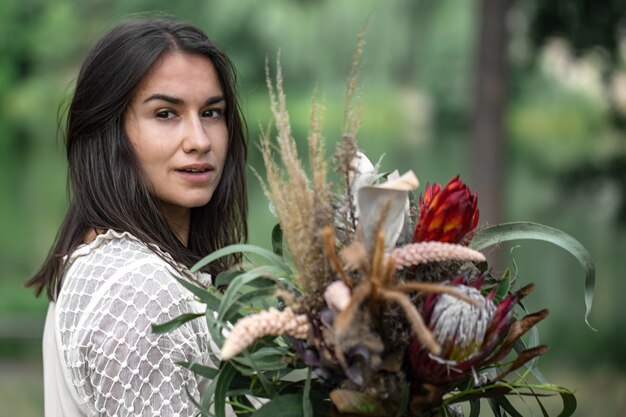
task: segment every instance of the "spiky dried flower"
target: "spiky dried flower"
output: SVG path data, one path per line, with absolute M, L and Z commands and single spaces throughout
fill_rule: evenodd
M 330 199 L 330 193 L 326 179 L 326 166 L 321 143 L 319 106 L 314 98 L 311 119 L 311 128 L 308 138 L 310 153 L 313 185 L 311 185 L 297 152 L 296 144 L 291 132 L 284 91 L 281 66 L 277 63 L 276 85 L 275 90 L 267 69 L 266 79 L 270 97 L 271 107 L 278 133 L 277 138 L 279 155 L 284 169 L 275 161 L 272 152 L 272 142 L 268 133 L 263 134 L 261 144 L 262 153 L 267 173 L 267 182 L 260 180 L 268 199 L 272 202 L 290 252 L 298 272 L 295 278 L 301 288 L 313 300 L 333 278 L 323 252 L 323 240 L 317 231 L 333 220 L 333 210 Z
M 423 242 L 410 244 L 394 249 L 389 256 L 394 259 L 397 269 L 434 262 L 455 261 L 484 262 L 486 259 L 482 253 L 462 245 L 431 241 L 432 242 Z
M 270 336 L 289 335 L 297 339 L 306 339 L 309 331 L 309 322 L 306 315 L 295 314 L 291 308 L 287 307 L 283 311 L 279 311 L 274 308 L 262 311 L 256 314 L 244 317 L 237 322 L 221 349 L 222 360 L 230 360 L 257 340 L 265 336 Z

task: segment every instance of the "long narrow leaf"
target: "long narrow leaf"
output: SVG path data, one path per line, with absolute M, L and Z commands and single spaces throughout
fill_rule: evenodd
M 152 324 L 152 329 L 153 333 L 160 334 L 166 333 L 171 331 L 179 327 L 187 322 L 200 317 L 204 316 L 204 313 L 186 313 L 188 314 L 183 314 L 167 322 L 160 324 Z
M 220 305 L 217 310 L 218 312 L 218 319 L 224 321 L 224 314 L 231 306 L 234 300 L 243 287 L 260 278 L 263 278 L 275 271 L 272 267 L 260 266 L 244 273 L 238 276 L 231 282 L 223 296 Z
M 283 348 L 273 347 L 264 347 L 249 353 L 246 355 L 241 355 L 233 359 L 237 364 L 264 371 L 283 370 L 287 365 L 287 356 L 288 350 Z
M 523 417 L 521 413 L 518 412 L 508 399 L 504 396 L 500 397 L 498 397 L 493 400 L 497 401 L 501 408 L 503 409 L 509 414 L 514 417 Z
M 188 386 L 185 386 L 185 390 L 187 394 L 188 397 L 192 403 L 200 412 L 202 416 L 209 417 L 213 417 L 213 415 L 208 408 L 208 407 L 197 402 L 195 398 L 192 396 L 187 387 Z
M 251 254 L 257 255 L 269 261 L 276 266 L 281 268 L 286 272 L 290 271 L 282 259 L 271 251 L 255 245 L 245 244 L 233 244 L 220 249 L 206 256 L 196 263 L 191 269 L 192 272 L 196 272 L 206 265 L 222 257 L 236 253 Z
M 313 409 L 310 397 L 311 385 L 311 368 L 309 368 L 303 392 L 302 404 L 303 412 L 303 417 L 313 417 Z
M 470 413 L 469 417 L 479 417 L 480 413 L 480 400 L 478 399 L 476 400 L 472 400 L 469 402 L 470 406 Z
M 569 392 L 560 392 L 564 407 L 562 411 L 558 417 L 568 417 L 573 415 L 576 410 L 577 406 L 577 401 L 573 393 Z
M 595 331 L 589 322 L 589 317 L 592 307 L 595 284 L 595 267 L 590 253 L 580 242 L 568 234 L 556 229 L 536 223 L 524 222 L 516 222 L 512 223 L 506 223 L 490 227 L 477 232 L 469 245 L 477 251 L 498 243 L 514 240 L 525 239 L 546 241 L 554 244 L 564 249 L 574 256 L 582 266 L 585 272 L 585 302 L 586 308 L 585 317 L 585 321 L 590 328 Z
M 231 303 L 222 314 L 221 319 L 225 321 L 233 321 L 236 317 L 237 312 L 247 305 L 264 300 L 273 295 L 277 291 L 273 288 L 264 288 L 262 289 L 254 290 L 244 294 L 240 294 L 236 297 L 232 299 Z
M 208 309 L 215 310 L 219 307 L 220 299 L 206 289 L 198 286 L 184 279 L 176 277 L 176 280 L 184 287 L 194 294 L 202 303 L 206 304 Z
M 236 372 L 235 368 L 232 367 L 228 362 L 224 362 L 220 373 L 218 376 L 217 382 L 215 390 L 215 417 L 226 417 L 226 412 L 225 408 L 227 395 L 230 388 L 230 384 Z
M 496 398 L 488 398 L 487 400 L 490 406 L 495 417 L 502 417 L 502 412 L 501 412 L 499 403 L 496 400 Z
M 219 372 L 217 369 L 191 362 L 177 362 L 177 366 L 178 365 L 190 370 L 196 374 L 208 379 L 212 380 L 217 377 Z
M 267 403 L 250 416 L 253 417 L 302 417 L 303 410 L 302 409 L 302 394 L 289 394 L 287 395 L 278 396 Z
M 283 257 L 283 234 L 282 229 L 279 223 L 275 225 L 272 231 L 271 239 L 272 241 L 272 248 L 274 253 L 279 256 Z
M 541 410 L 543 417 L 549 417 L 549 415 L 543 404 L 538 396 L 535 397 L 535 398 Z

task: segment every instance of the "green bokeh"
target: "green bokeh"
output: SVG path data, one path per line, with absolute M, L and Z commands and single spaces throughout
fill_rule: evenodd
M 326 149 L 330 159 L 340 135 L 343 112 L 343 93 L 358 30 L 370 14 L 359 97 L 364 112 L 358 142 L 373 161 L 384 155 L 382 169 L 414 170 L 423 184 L 434 181 L 444 182 L 459 173 L 469 180 L 470 124 L 477 4 L 463 0 L 417 1 L 412 0 L 270 1 L 191 1 L 187 2 L 100 0 L 71 1 L 5 0 L 0 3 L 0 295 L 0 341 L 1 369 L 0 399 L 16 398 L 15 392 L 31 392 L 21 397 L 41 407 L 40 379 L 32 375 L 40 371 L 38 343 L 46 304 L 21 285 L 38 268 L 53 240 L 67 204 L 64 153 L 57 135 L 57 114 L 60 103 L 68 98 L 82 58 L 97 36 L 120 19 L 144 12 L 164 11 L 199 25 L 231 56 L 240 73 L 240 93 L 250 130 L 250 166 L 264 173 L 257 145 L 260 125 L 266 126 L 271 115 L 264 80 L 265 58 L 273 62 L 279 50 L 295 137 L 305 140 L 311 93 L 317 84 L 323 106 Z M 599 178 L 585 187 L 574 187 L 562 179 L 565 172 L 626 153 L 625 131 L 614 128 L 608 101 L 561 83 L 528 58 L 516 58 L 518 51 L 528 47 L 522 30 L 513 38 L 511 56 L 515 67 L 507 116 L 506 171 L 493 175 L 505 175 L 505 220 L 535 221 L 563 229 L 588 246 L 598 266 L 598 283 L 591 321 L 600 331 L 594 334 L 584 325 L 583 276 L 575 261 L 557 248 L 532 242 L 513 250 L 521 282 L 535 282 L 538 287 L 529 300 L 530 309 L 551 308 L 552 314 L 540 328 L 543 340 L 551 346 L 551 352 L 543 358 L 553 382 L 563 384 L 589 373 L 622 391 L 626 380 L 625 340 L 621 335 L 626 319 L 626 282 L 621 278 L 626 267 L 626 234 L 616 215 L 624 195 L 613 178 Z M 255 175 L 249 169 L 251 242 L 268 247 L 273 220 Z M 39 415 L 29 404 L 9 415 Z M 593 415 L 613 415 L 621 408 L 616 404 Z M 579 398 L 580 403 L 596 404 L 592 398 Z M 30 329 L 26 336 L 16 331 L 17 327 Z M 591 387 L 583 386 L 581 393 L 593 393 Z

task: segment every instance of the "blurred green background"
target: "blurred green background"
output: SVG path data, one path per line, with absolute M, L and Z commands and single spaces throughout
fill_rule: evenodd
M 259 126 L 269 122 L 269 106 L 264 80 L 264 61 L 280 52 L 290 113 L 296 138 L 305 139 L 311 93 L 316 85 L 325 108 L 324 126 L 329 158 L 341 133 L 344 87 L 358 30 L 370 14 L 359 97 L 363 112 L 358 144 L 374 161 L 384 154 L 382 169 L 414 170 L 422 182 L 446 182 L 458 173 L 471 185 L 480 178 L 500 178 L 499 202 L 480 209 L 490 215 L 483 222 L 526 220 L 547 224 L 572 234 L 590 249 L 598 267 L 597 286 L 591 322 L 599 331 L 595 334 L 584 324 L 583 273 L 572 256 L 554 246 L 534 242 L 520 242 L 520 246 L 502 248 L 506 265 L 511 265 L 514 256 L 520 281 L 537 283 L 528 303 L 531 310 L 548 307 L 552 315 L 540 325 L 541 337 L 552 349 L 540 361 L 548 380 L 576 391 L 580 405 L 576 415 L 615 416 L 626 410 L 626 339 L 623 335 L 626 318 L 626 281 L 623 276 L 626 262 L 626 7 L 619 1 L 513 0 L 502 13 L 490 6 L 490 0 L 270 0 L 204 1 L 118 0 L 2 0 L 0 8 L 0 416 L 43 416 L 42 373 L 40 339 L 47 302 L 21 286 L 36 270 L 47 253 L 66 208 L 65 163 L 61 140 L 57 136 L 59 104 L 69 97 L 83 56 L 99 34 L 121 19 L 143 12 L 165 11 L 202 27 L 234 61 L 240 74 L 240 94 L 250 130 L 250 166 L 264 172 L 257 146 Z M 484 39 L 487 51 L 495 37 L 481 37 L 481 22 L 502 22 L 508 36 L 503 39 L 504 65 L 489 75 L 506 86 L 501 120 L 495 112 L 491 123 L 503 123 L 490 148 L 478 150 L 473 137 L 474 116 L 481 111 L 475 85 L 480 71 L 480 39 Z M 251 243 L 267 246 L 273 221 L 255 175 L 249 170 Z M 495 172 L 481 172 L 480 159 L 496 158 L 502 168 Z

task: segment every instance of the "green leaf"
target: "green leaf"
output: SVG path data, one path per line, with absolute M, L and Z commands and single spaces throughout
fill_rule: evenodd
M 533 332 L 539 334 L 535 326 L 529 330 L 530 336 L 530 342 L 527 347 L 525 342 L 521 338 L 515 341 L 513 346 L 516 352 L 519 354 L 531 348 L 539 346 L 538 335 L 536 340 L 533 340 Z M 550 385 L 545 377 L 536 365 L 537 361 L 537 358 L 535 358 L 523 365 L 530 371 L 540 384 Z
M 224 327 L 224 323 L 217 319 L 217 314 L 215 310 L 207 308 L 205 315 L 207 325 L 211 338 L 221 350 L 222 344 L 223 346 L 224 337 L 222 333 L 222 328 Z
M 289 270 L 287 266 L 281 258 L 269 250 L 255 245 L 247 244 L 237 244 L 233 245 L 230 245 L 220 249 L 208 255 L 196 263 L 191 269 L 192 272 L 196 272 L 206 265 L 222 257 L 236 253 L 251 254 L 257 255 L 269 261 L 276 266 L 280 267 L 284 271 L 285 275 Z
M 219 307 L 220 302 L 219 298 L 205 288 L 196 285 L 186 280 L 181 278 L 175 277 L 176 280 L 184 287 L 194 294 L 202 303 L 206 304 L 208 309 L 215 310 Z
M 277 393 L 275 388 L 265 376 L 261 369 L 258 365 L 255 359 L 251 357 L 247 350 L 242 353 L 246 359 L 250 361 L 250 365 L 252 369 L 256 372 L 256 376 L 264 391 L 270 397 L 276 397 Z
M 271 347 L 264 347 L 252 352 L 248 350 L 246 355 L 241 355 L 233 359 L 238 365 L 242 365 L 251 368 L 264 371 L 283 370 L 287 365 L 287 361 L 285 360 L 289 351 L 287 348 Z
M 493 400 L 497 401 L 501 408 L 503 409 L 509 414 L 514 417 L 523 417 L 521 413 L 518 412 L 508 399 L 504 396 L 500 397 L 498 397 Z
M 499 403 L 496 400 L 496 398 L 488 398 L 487 400 L 490 406 L 495 417 L 502 417 L 502 413 L 501 412 Z
M 313 417 L 313 409 L 310 396 L 311 386 L 311 368 L 308 368 L 307 378 L 305 384 L 303 392 L 302 403 L 303 413 L 303 417 Z
M 549 415 L 547 411 L 541 401 L 539 397 L 537 395 L 535 398 L 542 412 L 543 417 L 549 417 Z
M 406 384 L 403 390 L 402 396 L 401 396 L 399 404 L 399 407 L 396 413 L 395 417 L 400 417 L 404 416 L 407 412 L 407 408 L 409 404 L 410 398 L 410 389 L 409 384 Z
M 208 379 L 212 380 L 217 377 L 219 372 L 217 369 L 208 367 L 197 363 L 189 362 L 184 362 L 180 361 L 182 362 L 177 362 L 177 366 L 178 365 L 190 370 L 196 374 Z
M 246 271 L 240 270 L 227 270 L 222 272 L 217 275 L 214 282 L 214 286 L 218 288 L 221 287 L 228 286 L 233 279 L 240 275 Z
M 261 408 L 251 415 L 251 417 L 302 417 L 303 413 L 302 404 L 302 394 L 289 394 L 287 395 L 278 396 L 262 406 Z
M 495 298 L 496 303 L 498 303 L 505 299 L 509 292 L 511 287 L 511 274 L 509 269 L 507 269 L 504 274 L 503 277 L 499 283 L 496 293 Z
M 200 412 L 202 416 L 208 416 L 213 417 L 213 415 L 210 411 L 207 406 L 199 404 L 191 394 L 189 391 L 187 386 L 185 386 L 185 390 L 187 394 L 188 397 L 192 403 Z
M 568 392 L 561 391 L 560 393 L 563 403 L 564 408 L 558 417 L 568 417 L 573 415 L 577 407 L 577 401 L 573 393 L 566 391 Z
M 274 227 L 271 235 L 272 249 L 275 254 L 281 257 L 283 256 L 283 235 L 282 228 L 278 222 Z
M 225 411 L 226 399 L 230 386 L 231 381 L 236 374 L 236 370 L 227 362 L 223 362 L 222 367 L 218 376 L 215 391 L 215 417 L 226 417 L 226 409 Z
M 218 312 L 218 319 L 223 321 L 225 312 L 230 309 L 232 305 L 240 295 L 238 295 L 243 287 L 260 278 L 264 278 L 269 275 L 270 276 L 277 271 L 274 267 L 263 265 L 265 266 L 260 266 L 244 273 L 234 278 L 223 295 L 221 302 L 217 310 Z
M 171 331 L 179 327 L 185 323 L 196 318 L 204 316 L 204 313 L 187 313 L 179 316 L 167 322 L 160 324 L 152 324 L 152 329 L 153 333 L 160 334 L 166 333 Z
M 480 399 L 475 399 L 477 400 L 473 400 L 469 401 L 470 407 L 470 413 L 469 417 L 479 417 L 480 413 Z
M 236 314 L 244 307 L 257 301 L 264 300 L 274 295 L 276 291 L 275 288 L 261 288 L 263 289 L 253 290 L 247 293 L 239 294 L 232 299 L 230 304 L 222 314 L 221 320 L 226 321 L 235 320 L 240 315 Z
M 492 245 L 508 241 L 522 239 L 540 240 L 552 243 L 564 249 L 573 255 L 583 267 L 586 276 L 585 281 L 585 302 L 586 308 L 585 321 L 590 328 L 595 331 L 588 321 L 592 306 L 595 283 L 595 267 L 590 253 L 581 243 L 571 236 L 559 230 L 535 223 L 525 222 L 516 222 L 514 223 L 506 223 L 486 228 L 477 232 L 474 236 L 470 244 L 473 249 L 480 250 Z

